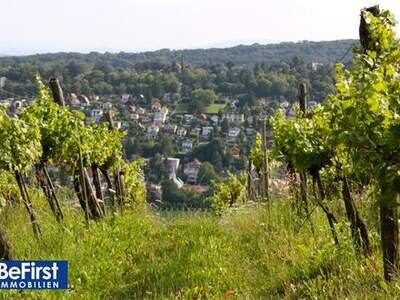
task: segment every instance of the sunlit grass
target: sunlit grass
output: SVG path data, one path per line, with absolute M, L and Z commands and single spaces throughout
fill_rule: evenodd
M 64 208 L 67 217 L 62 224 L 56 224 L 43 199 L 34 196 L 35 205 L 39 214 L 43 235 L 40 243 L 34 239 L 28 217 L 23 207 L 12 207 L 3 211 L 1 225 L 5 227 L 17 259 L 67 259 L 70 266 L 69 279 L 70 289 L 66 291 L 3 291 L 0 296 L 6 298 L 24 298 L 31 297 L 84 299 L 115 298 L 121 299 L 222 298 L 230 296 L 240 299 L 295 298 L 395 298 L 400 292 L 399 284 L 395 281 L 392 285 L 386 285 L 381 276 L 381 263 L 379 258 L 361 259 L 356 257 L 345 224 L 338 225 L 341 247 L 335 247 L 323 215 L 316 211 L 313 216 L 316 234 L 312 234 L 308 223 L 303 223 L 293 212 L 289 200 L 276 199 L 270 209 L 263 205 L 251 205 L 240 208 L 218 219 L 207 212 L 165 213 L 125 211 L 122 215 L 110 213 L 105 220 L 86 225 L 80 210 Z M 375 253 L 380 249 L 375 245 Z

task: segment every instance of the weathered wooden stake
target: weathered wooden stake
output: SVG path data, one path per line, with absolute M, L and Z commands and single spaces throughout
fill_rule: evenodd
M 27 210 L 30 217 L 31 222 L 33 230 L 34 236 L 39 240 L 41 235 L 41 231 L 38 222 L 35 211 L 34 212 L 33 206 L 26 188 L 26 185 L 22 175 L 19 171 L 15 170 L 15 176 L 21 195 L 24 204 Z
M 49 188 L 50 195 L 53 200 L 53 204 L 56 212 L 56 219 L 59 221 L 63 219 L 64 217 L 57 195 L 56 195 L 54 186 L 52 181 L 49 175 L 48 170 L 46 165 L 44 165 L 43 168 L 44 175 L 47 182 L 47 185 Z
M 307 214 L 308 215 L 307 184 L 307 175 L 305 171 L 306 170 L 300 170 L 300 193 L 301 199 L 305 208 L 305 210 Z M 306 97 L 307 95 L 307 91 L 305 83 L 301 82 L 299 86 L 299 97 L 298 97 L 300 109 L 302 112 L 303 117 L 305 117 L 307 108 L 307 101 Z
M 105 211 L 104 198 L 101 186 L 101 177 L 100 175 L 98 166 L 95 164 L 93 164 L 92 167 L 93 185 L 94 185 L 97 199 L 101 201 L 100 204 L 101 209 L 103 213 L 104 215 L 105 213 Z
M 248 163 L 247 180 L 247 195 L 249 200 L 253 200 L 253 196 L 252 189 L 253 185 L 252 174 L 251 175 L 252 169 L 252 162 L 251 158 L 249 158 Z
M 80 187 L 80 194 L 84 204 L 83 210 L 84 208 L 86 222 L 88 223 L 90 218 L 89 205 L 88 197 L 87 193 L 86 184 L 85 180 L 84 167 L 81 149 L 79 149 L 79 169 Z
M 266 124 L 266 120 L 262 120 L 261 130 L 262 132 L 262 141 L 263 161 L 263 171 L 262 169 L 263 175 L 262 174 L 263 182 L 263 197 L 267 199 L 268 202 L 270 200 L 269 195 L 269 169 L 268 150 L 267 143 Z
M 324 187 L 322 183 L 319 171 L 313 176 L 313 185 L 317 184 L 318 189 L 319 193 L 319 198 L 315 195 L 318 206 L 323 210 L 325 214 L 329 224 L 334 242 L 337 246 L 339 245 L 339 241 L 336 232 L 335 227 L 335 223 L 336 225 L 337 221 L 335 217 L 328 207 L 323 204 L 323 202 L 326 196 Z
M 367 229 L 366 225 L 364 221 L 360 215 L 353 199 L 351 195 L 349 184 L 346 176 L 342 176 L 342 195 L 345 206 L 347 216 L 350 223 L 352 237 L 356 250 L 362 249 L 365 256 L 370 256 L 372 252 L 371 248 Z
M 89 201 L 89 208 L 91 211 L 93 217 L 97 218 L 101 218 L 104 214 L 102 208 L 101 208 L 95 192 L 91 184 L 89 176 L 86 169 L 85 168 L 83 169 L 84 173 L 84 178 L 85 184 L 87 191 L 86 193 Z
M 114 181 L 116 193 L 117 201 L 121 209 L 122 209 L 125 202 L 125 188 L 123 178 L 123 171 L 119 166 L 114 174 Z M 111 111 L 107 111 L 105 117 L 108 123 L 109 127 L 110 130 L 114 129 L 113 120 L 112 116 Z
M 60 84 L 57 78 L 51 78 L 49 82 L 49 86 L 52 92 L 53 98 L 55 103 L 56 103 L 63 107 L 65 106 L 65 104 L 63 92 Z

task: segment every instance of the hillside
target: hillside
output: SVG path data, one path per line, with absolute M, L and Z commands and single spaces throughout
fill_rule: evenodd
M 195 66 L 207 64 L 208 65 L 223 64 L 231 62 L 236 65 L 253 65 L 257 63 L 271 63 L 280 62 L 281 60 L 290 61 L 296 56 L 306 62 L 334 63 L 342 58 L 353 44 L 357 42 L 356 40 L 339 40 L 335 41 L 327 41 L 317 42 L 305 41 L 296 43 L 292 42 L 265 45 L 255 44 L 249 46 L 241 45 L 235 47 L 225 48 L 199 49 L 177 50 L 162 49 L 157 51 L 137 53 L 100 53 L 94 52 L 87 54 L 71 53 L 38 54 L 29 56 L 7 57 L 0 57 L 0 64 L 5 65 L 17 63 L 33 63 L 68 62 L 72 60 L 83 63 L 100 63 L 115 67 L 128 68 L 141 63 L 156 62 L 164 64 L 169 64 L 175 61 L 179 62 L 184 58 L 185 62 Z
M 44 234 L 39 244 L 33 237 L 28 218 L 22 207 L 9 209 L 0 223 L 6 230 L 18 259 L 68 259 L 70 267 L 70 289 L 63 291 L 3 291 L 0 298 L 20 298 L 43 297 L 47 299 L 69 298 L 74 299 L 102 299 L 106 298 L 133 299 L 216 299 L 224 298 L 243 299 L 300 298 L 391 298 L 399 294 L 395 283 L 386 285 L 381 276 L 381 261 L 378 257 L 379 245 L 376 231 L 371 232 L 377 256 L 362 260 L 354 254 L 348 229 L 343 228 L 340 232 L 340 247 L 335 247 L 330 237 L 329 229 L 323 218 L 323 213 L 318 211 L 312 215 L 316 233 L 311 233 L 309 226 L 296 216 L 288 199 L 275 198 L 270 212 L 262 205 L 248 205 L 221 218 L 216 218 L 206 212 L 140 213 L 128 210 L 120 216 L 110 215 L 101 222 L 93 222 L 87 227 L 78 211 L 69 211 L 63 224 L 57 224 L 53 221 L 43 198 L 35 199 Z

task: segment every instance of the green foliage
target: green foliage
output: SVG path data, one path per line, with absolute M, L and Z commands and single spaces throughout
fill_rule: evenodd
M 127 198 L 129 202 L 128 204 L 132 207 L 142 209 L 146 208 L 146 193 L 147 193 L 144 180 L 144 175 L 142 171 L 142 167 L 144 163 L 143 159 L 131 162 L 122 164 L 122 168 L 124 171 L 124 178 L 126 193 Z
M 19 195 L 19 191 L 15 177 L 11 172 L 2 170 L 0 173 L 0 192 L 1 206 L 4 206 L 6 200 L 11 200 L 11 197 L 15 199 L 20 196 Z
M 198 182 L 199 184 L 208 185 L 213 181 L 218 180 L 219 177 L 218 176 L 213 165 L 212 164 L 208 162 L 204 162 L 201 166 L 198 175 Z
M 399 97 L 400 99 L 400 68 L 398 62 L 400 58 L 400 47 L 393 28 L 394 20 L 390 12 L 384 11 L 378 18 L 367 12 L 363 12 L 367 24 L 367 28 L 370 39 L 370 48 L 366 51 L 359 49 L 355 49 L 355 58 L 351 68 L 346 71 L 342 65 L 337 65 L 337 92 L 328 100 L 327 107 L 332 116 L 333 126 L 340 143 L 350 157 L 351 163 L 348 167 L 360 176 L 371 179 L 400 193 L 400 154 L 398 150 L 398 143 L 400 136 Z
M 253 164 L 257 170 L 261 170 L 261 169 L 263 165 L 264 157 L 264 153 L 262 149 L 262 138 L 260 133 L 257 133 L 256 136 L 255 140 L 252 147 L 250 151 L 250 157 L 252 161 Z
M 213 195 L 208 198 L 211 202 L 213 211 L 219 214 L 228 208 L 238 204 L 244 203 L 246 200 L 246 190 L 247 178 L 245 174 L 241 174 L 236 176 L 228 172 L 226 180 L 222 181 L 213 181 Z
M 321 99 L 334 89 L 332 71 L 332 63 L 345 52 L 354 41 L 319 42 L 305 42 L 294 44 L 240 46 L 231 49 L 195 50 L 185 50 L 184 70 L 174 62 L 184 54 L 171 51 L 163 51 L 143 54 L 106 54 L 92 53 L 87 55 L 67 53 L 20 57 L 0 57 L 0 75 L 7 78 L 4 91 L 0 91 L 0 98 L 9 97 L 9 93 L 25 96 L 27 91 L 33 94 L 38 90 L 34 75 L 40 73 L 44 78 L 55 77 L 59 78 L 66 95 L 72 93 L 88 95 L 113 96 L 129 93 L 142 105 L 148 105 L 156 98 L 173 105 L 182 97 L 188 105 L 178 105 L 178 111 L 185 112 L 192 110 L 215 114 L 226 106 L 220 103 L 206 104 L 201 101 L 192 101 L 192 92 L 199 90 L 209 90 L 222 97 L 242 97 L 241 105 L 253 106 L 257 97 L 265 97 L 279 99 L 282 95 L 287 99 L 295 99 L 297 82 L 301 79 L 310 81 L 312 98 Z M 311 63 L 316 61 L 324 63 L 314 70 Z M 171 94 L 167 99 L 162 99 L 165 93 Z
M 209 209 L 210 205 L 208 200 L 203 193 L 199 193 L 189 190 L 181 188 L 180 190 L 172 180 L 164 180 L 162 183 L 162 203 L 161 208 L 165 209 L 182 210 L 187 210 Z
M 51 99 L 49 92 L 41 80 L 37 75 L 37 80 L 39 87 L 39 92 L 36 102 L 28 107 L 22 110 L 21 115 L 21 119 L 31 124 L 35 124 L 39 129 L 41 146 L 43 154 L 42 159 L 51 163 L 58 164 L 66 162 L 72 164 L 77 160 L 77 156 L 79 152 L 80 139 L 79 134 L 84 131 L 84 115 L 80 113 L 72 112 L 68 109 L 60 106 Z
M 192 91 L 191 96 L 191 108 L 192 112 L 204 112 L 206 107 L 212 104 L 217 100 L 217 96 L 213 90 L 207 89 L 196 89 Z
M 0 147 L 0 170 L 18 171 L 23 172 L 28 171 L 39 157 L 41 156 L 42 152 L 40 141 L 40 131 L 37 123 L 29 123 L 21 119 L 14 117 L 10 117 L 6 112 L 5 107 L 0 107 L 0 139 L 2 143 Z
M 107 169 L 115 167 L 119 162 L 122 156 L 122 147 L 121 140 L 124 135 L 124 133 L 114 129 L 110 130 L 105 124 L 99 126 L 92 124 L 86 126 L 84 122 L 84 114 L 72 111 L 66 107 L 62 107 L 54 102 L 51 97 L 48 90 L 38 75 L 39 94 L 35 103 L 22 110 L 21 115 L 21 120 L 25 120 L 28 124 L 34 124 L 39 128 L 41 145 L 43 154 L 41 160 L 55 164 L 68 164 L 72 167 L 76 166 L 79 159 L 79 152 L 81 151 L 83 155 L 85 166 L 89 167 L 93 164 L 106 167 Z
M 271 122 L 274 134 L 274 154 L 277 159 L 289 163 L 298 170 L 307 170 L 314 173 L 331 164 L 334 154 L 335 147 L 332 142 L 329 114 L 323 110 L 322 106 L 316 106 L 305 116 L 297 110 L 296 118 L 287 119 L 282 111 L 277 111 L 271 119 Z

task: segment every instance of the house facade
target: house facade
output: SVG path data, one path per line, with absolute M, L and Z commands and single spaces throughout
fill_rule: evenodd
M 184 167 L 184 173 L 187 177 L 187 182 L 191 184 L 195 184 L 197 181 L 198 176 L 202 163 L 196 159 L 194 161 L 187 163 Z

